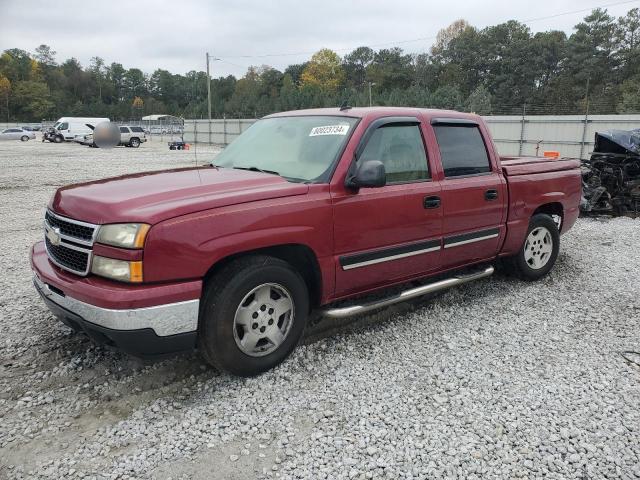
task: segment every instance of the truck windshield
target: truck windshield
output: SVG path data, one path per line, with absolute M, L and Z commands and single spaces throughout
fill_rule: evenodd
M 333 167 L 358 119 L 350 117 L 339 116 L 294 116 L 269 118 L 257 121 L 218 155 L 212 164 L 223 167 L 261 171 L 277 174 L 290 181 L 323 183 L 328 181 Z

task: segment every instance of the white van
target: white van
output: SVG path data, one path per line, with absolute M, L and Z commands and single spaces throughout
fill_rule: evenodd
M 54 134 L 50 136 L 49 140 L 60 144 L 63 141 L 73 141 L 76 136 L 83 136 L 92 133 L 92 129 L 87 126 L 88 123 L 94 127 L 103 122 L 110 122 L 109 118 L 72 117 L 71 117 L 62 117 L 53 125 Z

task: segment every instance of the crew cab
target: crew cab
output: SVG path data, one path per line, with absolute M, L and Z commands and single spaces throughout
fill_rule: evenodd
M 342 108 L 277 113 L 259 120 L 206 166 L 136 174 L 59 188 L 49 203 L 44 220 L 44 239 L 33 246 L 31 256 L 35 287 L 53 313 L 68 326 L 142 357 L 198 348 L 207 361 L 221 369 L 242 376 L 256 375 L 282 362 L 298 343 L 310 313 L 342 318 L 492 275 L 496 262 L 504 263 L 521 278 L 534 281 L 549 273 L 557 258 L 560 238 L 576 222 L 581 192 L 579 161 L 566 159 L 499 157 L 482 117 L 459 112 L 410 108 Z M 385 288 L 396 285 L 413 285 L 399 294 L 385 295 Z M 361 294 L 378 291 L 379 300 L 360 303 Z

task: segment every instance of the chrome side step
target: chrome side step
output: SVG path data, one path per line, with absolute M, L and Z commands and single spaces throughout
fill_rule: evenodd
M 339 308 L 332 308 L 326 309 L 321 312 L 323 316 L 338 319 L 346 318 L 355 315 L 364 313 L 428 294 L 443 290 L 487 277 L 494 273 L 494 266 L 489 266 L 478 272 L 460 275 L 407 290 L 388 298 L 363 304 Z

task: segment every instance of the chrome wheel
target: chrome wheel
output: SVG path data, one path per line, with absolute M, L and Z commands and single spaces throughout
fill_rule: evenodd
M 278 349 L 288 335 L 294 320 L 295 309 L 291 294 L 281 285 L 273 283 L 258 285 L 245 296 L 236 310 L 233 327 L 234 337 L 238 348 L 247 355 L 255 357 L 267 355 Z
M 529 267 L 536 270 L 543 268 L 549 261 L 552 255 L 553 249 L 553 240 L 550 231 L 546 228 L 541 226 L 535 228 L 529 233 L 524 246 L 524 258 Z

